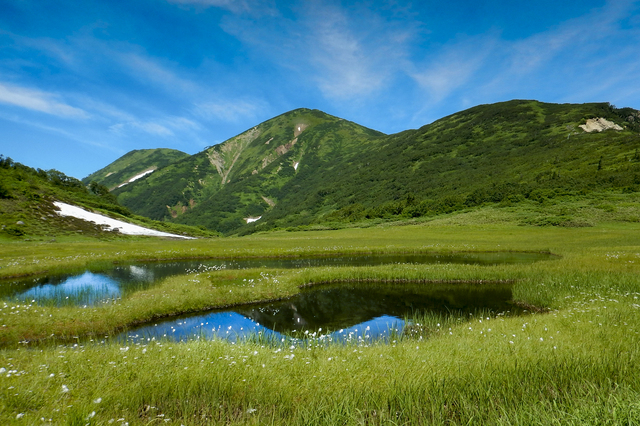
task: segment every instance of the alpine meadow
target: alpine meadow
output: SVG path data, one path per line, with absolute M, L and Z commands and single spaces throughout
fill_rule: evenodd
M 37 169 L 2 156 L 0 165 L 0 423 L 74 425 L 230 425 L 530 425 L 640 425 L 640 111 L 604 103 L 552 104 L 527 99 L 475 106 L 416 129 L 387 135 L 314 109 L 296 109 L 251 127 L 243 133 L 192 155 L 168 148 L 134 150 L 79 181 L 58 171 Z M 169 237 L 157 237 L 143 230 L 168 232 Z M 388 326 L 374 337 L 374 328 L 383 323 Z

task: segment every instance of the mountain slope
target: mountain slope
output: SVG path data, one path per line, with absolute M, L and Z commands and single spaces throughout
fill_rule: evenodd
M 184 223 L 202 225 L 227 232 L 236 229 L 246 223 L 247 219 L 259 217 L 277 205 L 285 194 L 281 192 L 281 188 L 294 180 L 299 170 L 308 167 L 320 157 L 327 160 L 335 156 L 357 155 L 360 149 L 383 136 L 383 134 L 315 110 L 299 109 L 282 115 L 261 124 L 219 145 L 210 147 L 199 153 L 169 165 L 138 181 L 114 191 L 120 202 L 140 214 L 156 219 L 166 219 Z
M 67 215 L 63 217 L 54 203 L 59 201 L 74 206 L 82 207 L 85 217 L 92 212 L 131 224 L 175 234 L 204 237 L 217 235 L 216 233 L 192 227 L 165 222 L 158 222 L 134 215 L 116 202 L 116 198 L 103 186 L 94 182 L 87 187 L 80 181 L 55 170 L 45 171 L 28 167 L 0 155 L 0 241 L 9 239 L 24 238 L 40 240 L 51 237 L 92 238 L 118 238 L 122 236 L 88 221 Z
M 135 180 L 158 169 L 188 156 L 186 153 L 171 149 L 159 148 L 157 149 L 134 150 L 126 154 L 104 168 L 97 171 L 81 180 L 83 183 L 88 184 L 93 181 L 112 189 L 129 184 L 131 179 Z
M 121 203 L 137 213 L 153 218 L 206 226 L 226 233 L 302 225 L 321 222 L 398 216 L 411 217 L 439 214 L 493 202 L 515 202 L 547 199 L 563 192 L 587 192 L 605 189 L 637 191 L 640 184 L 640 158 L 637 151 L 640 146 L 640 113 L 629 108 L 617 109 L 608 104 L 548 104 L 532 101 L 515 100 L 496 104 L 479 106 L 451 115 L 419 129 L 385 135 L 318 111 L 302 109 L 289 112 L 259 125 L 232 139 L 162 168 L 148 176 L 114 191 Z M 590 131 L 599 123 L 611 123 L 609 131 Z

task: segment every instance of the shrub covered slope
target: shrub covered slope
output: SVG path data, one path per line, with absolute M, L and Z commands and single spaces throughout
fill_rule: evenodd
M 60 201 L 80 206 L 117 219 L 168 232 L 197 236 L 216 236 L 216 232 L 168 222 L 159 222 L 135 215 L 118 203 L 115 196 L 109 192 L 108 188 L 94 181 L 87 186 L 77 179 L 68 176 L 56 170 L 48 170 L 34 169 L 16 162 L 0 155 L 0 241 L 17 239 L 34 238 L 40 239 L 54 237 L 75 238 L 108 238 L 121 237 L 112 232 L 106 231 L 94 223 L 71 217 L 63 217 L 57 214 L 53 201 Z
M 384 218 L 432 216 L 491 203 L 543 202 L 564 195 L 587 196 L 595 191 L 634 192 L 640 188 L 640 117 L 637 111 L 627 108 L 618 109 L 608 104 L 549 104 L 532 101 L 515 100 L 496 104 L 478 106 L 444 118 L 421 128 L 392 135 L 385 135 L 315 110 L 295 110 L 265 122 L 225 142 L 161 168 L 148 176 L 114 191 L 121 203 L 137 213 L 155 219 L 204 226 L 227 233 L 246 232 L 284 227 Z M 594 118 L 604 118 L 623 129 L 586 132 L 579 126 Z

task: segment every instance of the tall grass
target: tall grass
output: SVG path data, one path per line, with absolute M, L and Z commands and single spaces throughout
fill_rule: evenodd
M 640 420 L 638 401 L 640 394 L 638 359 L 640 344 L 637 332 L 638 312 L 629 306 L 622 306 L 614 313 L 591 310 L 507 318 L 477 316 L 473 320 L 449 324 L 445 332 L 431 334 L 428 339 L 406 338 L 387 344 L 274 347 L 262 341 L 231 345 L 222 341 L 177 343 L 159 342 L 131 346 L 107 344 L 71 345 L 48 349 L 24 349 L 0 352 L 0 363 L 10 374 L 2 379 L 0 420 L 9 424 L 21 413 L 25 413 L 24 421 L 33 423 L 43 417 L 58 425 L 80 418 L 96 425 L 123 418 L 133 425 L 169 419 L 181 424 L 388 424 L 569 424 L 634 423 Z
M 69 267 L 96 258 L 112 261 L 146 256 L 271 255 L 294 255 L 306 253 L 423 250 L 549 250 L 562 256 L 559 260 L 523 265 L 394 265 L 358 268 L 313 268 L 297 271 L 270 270 L 214 271 L 169 278 L 155 288 L 138 291 L 109 306 L 86 308 L 29 306 L 24 304 L 0 304 L 0 334 L 5 348 L 0 350 L 0 423 L 7 424 L 102 424 L 237 424 L 316 425 L 341 424 L 576 424 L 640 424 L 640 249 L 637 242 L 637 225 L 629 224 L 580 229 L 558 229 L 502 226 L 410 227 L 262 235 L 226 240 L 223 247 L 217 241 L 189 244 L 141 242 L 136 246 L 95 246 L 95 256 L 86 244 L 60 245 L 58 254 L 40 246 L 18 246 L 14 256 L 3 246 L 2 263 L 18 262 L 10 271 L 32 270 L 34 259 L 51 266 L 59 260 Z M 434 282 L 476 281 L 478 286 L 490 281 L 514 280 L 513 297 L 522 304 L 546 308 L 546 312 L 512 316 L 486 312 L 463 316 L 413 315 L 406 331 L 384 342 L 361 342 L 349 345 L 285 345 L 265 337 L 234 344 L 221 341 L 122 343 L 105 338 L 122 326 L 180 312 L 286 297 L 301 291 L 300 286 L 343 279 L 357 282 L 371 279 L 416 280 L 427 286 Z M 47 338 L 52 334 L 68 343 L 30 345 L 18 343 L 26 339 Z M 81 341 L 82 333 L 92 333 L 92 340 Z M 78 256 L 86 256 L 68 261 L 66 252 Z

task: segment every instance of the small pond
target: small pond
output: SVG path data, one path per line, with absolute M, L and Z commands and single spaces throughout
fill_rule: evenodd
M 91 305 L 108 302 L 135 291 L 150 287 L 164 278 L 171 276 L 195 272 L 205 272 L 210 270 L 256 268 L 298 268 L 328 266 L 370 266 L 399 263 L 428 264 L 448 263 L 485 265 L 527 263 L 553 259 L 554 255 L 538 253 L 497 252 L 493 253 L 413 254 L 389 254 L 285 258 L 212 259 L 202 260 L 186 260 L 162 262 L 143 262 L 132 264 L 120 264 L 90 268 L 77 274 L 64 274 L 16 279 L 0 280 L 0 297 L 4 300 L 33 302 L 38 304 L 69 305 Z
M 493 316 L 502 313 L 520 314 L 522 310 L 511 303 L 512 293 L 510 284 L 455 285 L 369 283 L 365 284 L 342 284 L 324 285 L 305 289 L 295 297 L 280 302 L 248 305 L 229 310 L 214 311 L 169 319 L 129 330 L 116 337 L 122 341 L 126 340 L 132 343 L 166 339 L 176 341 L 199 339 L 225 339 L 233 342 L 256 336 L 270 340 L 294 342 L 309 339 L 338 342 L 384 340 L 403 332 L 406 318 L 418 318 L 422 315 L 452 316 L 463 319 L 481 313 L 491 312 Z

